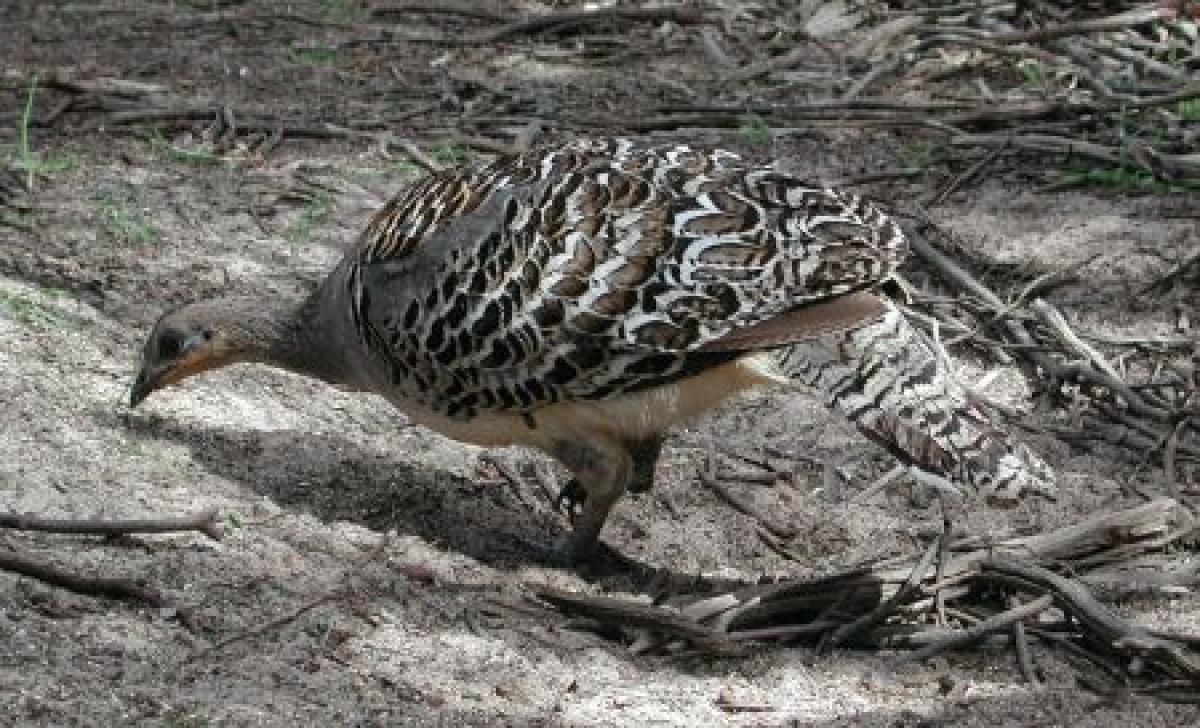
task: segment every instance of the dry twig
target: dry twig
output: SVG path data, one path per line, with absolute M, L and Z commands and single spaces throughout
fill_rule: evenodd
M 66 590 L 85 595 L 118 599 L 132 599 L 156 607 L 166 606 L 166 599 L 156 590 L 141 586 L 130 580 L 118 578 L 91 577 L 72 573 L 58 567 L 26 557 L 10 551 L 0 551 L 0 570 L 20 574 Z
M 707 462 L 704 470 L 700 475 L 701 483 L 739 511 L 758 520 L 766 530 L 776 537 L 788 541 L 796 535 L 796 529 L 789 525 L 781 523 L 776 519 L 755 506 L 751 501 L 735 492 L 717 478 L 714 461 L 710 458 Z
M 788 580 L 696 596 L 678 595 L 667 601 L 677 606 L 654 606 L 622 599 L 569 593 L 546 587 L 535 587 L 536 593 L 562 610 L 588 617 L 617 630 L 636 630 L 638 650 L 675 649 L 681 639 L 702 651 L 729 654 L 730 645 L 755 640 L 802 640 L 810 644 L 914 649 L 905 659 L 920 659 L 950 649 L 959 649 L 990 637 L 1012 635 L 1022 673 L 1033 682 L 1036 678 L 1026 632 L 1093 662 L 1109 666 L 1114 676 L 1146 688 L 1169 680 L 1176 699 L 1200 697 L 1200 662 L 1185 641 L 1147 632 L 1112 613 L 1099 602 L 1080 581 L 1032 562 L 1061 564 L 1064 572 L 1082 575 L 1105 564 L 1127 561 L 1164 547 L 1190 530 L 1190 521 L 1174 500 L 1160 499 L 1142 506 L 1095 516 L 1063 529 L 957 553 L 944 562 L 944 576 L 932 584 L 929 566 L 937 549 L 936 543 L 914 564 L 868 566 L 815 580 Z M 944 593 L 947 613 L 966 625 L 959 628 L 927 629 L 923 625 L 935 603 L 926 595 Z M 1025 627 L 1025 623 L 1054 604 L 1071 618 L 1052 627 Z M 1028 595 L 1023 603 L 1014 601 L 1017 595 Z
M 0 514 L 0 528 L 10 528 L 16 530 L 61 533 L 106 535 L 110 536 L 141 533 L 199 532 L 218 542 L 223 538 L 217 509 L 210 509 L 190 515 L 175 517 L 111 520 L 87 519 L 50 519 L 30 514 Z
M 656 22 L 667 21 L 683 24 L 694 24 L 704 22 L 704 15 L 695 7 L 638 8 L 616 7 L 578 11 L 570 10 L 546 13 L 530 16 L 476 36 L 473 42 L 482 43 L 492 43 L 522 35 L 534 34 L 562 26 L 582 26 L 605 22 Z

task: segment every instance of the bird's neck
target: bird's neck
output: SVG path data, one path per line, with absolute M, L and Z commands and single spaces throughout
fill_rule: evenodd
M 347 384 L 344 368 L 344 360 L 338 347 L 327 334 L 322 334 L 323 322 L 320 316 L 318 293 L 310 297 L 293 299 L 239 298 L 224 299 L 223 303 L 228 312 L 225 329 L 231 339 L 232 361 L 257 362 L 340 385 Z

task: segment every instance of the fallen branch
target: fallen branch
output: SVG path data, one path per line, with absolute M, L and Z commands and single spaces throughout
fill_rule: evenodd
M 871 626 L 885 619 L 899 604 L 916 590 L 918 586 L 925 578 L 927 572 L 938 552 L 938 543 L 934 542 L 926 549 L 925 553 L 914 567 L 902 585 L 869 612 L 829 632 L 821 647 L 826 650 L 836 647 Z
M 1091 570 L 1134 559 L 1163 548 L 1192 530 L 1192 520 L 1175 501 L 1163 498 L 1134 508 L 1094 516 L 1076 524 L 1047 533 L 969 549 L 953 544 L 939 576 L 929 574 L 936 543 L 914 562 L 860 568 L 813 580 L 789 580 L 699 594 L 678 594 L 657 605 L 613 597 L 570 593 L 550 587 L 532 587 L 537 596 L 565 612 L 586 617 L 613 631 L 637 635 L 633 647 L 640 651 L 679 652 L 681 641 L 703 652 L 730 654 L 731 646 L 753 641 L 797 641 L 816 646 L 841 644 L 869 648 L 913 649 L 903 659 L 918 660 L 951 649 L 961 649 L 991 637 L 1000 637 L 1016 647 L 1019 668 L 1031 681 L 1037 679 L 1026 633 L 1103 666 L 1135 688 L 1154 693 L 1154 686 L 1170 684 L 1173 699 L 1200 699 L 1200 659 L 1191 650 L 1189 641 L 1142 630 L 1102 605 L 1080 581 Z M 944 599 L 948 628 L 928 629 L 940 594 Z M 1068 618 L 1028 625 L 1055 604 Z
M 30 514 L 0 513 L 0 527 L 17 530 L 59 533 L 105 535 L 110 536 L 139 533 L 199 532 L 218 542 L 223 538 L 217 509 L 209 509 L 192 515 L 158 518 L 111 520 L 85 519 L 49 519 Z
M 1192 442 L 1182 443 L 1182 434 L 1172 442 L 1173 429 L 1179 418 L 1200 414 L 1188 394 L 1195 386 L 1181 379 L 1169 391 L 1136 385 L 1109 363 L 1097 349 L 1085 340 L 1096 338 L 1074 331 L 1059 312 L 1047 302 L 1036 300 L 1030 305 L 1032 315 L 1022 313 L 1016 303 L 1008 304 L 958 263 L 932 245 L 920 227 L 908 226 L 909 241 L 914 254 L 962 296 L 961 307 L 970 309 L 982 322 L 978 329 L 993 328 L 1005 339 L 997 343 L 974 335 L 973 341 L 991 346 L 1006 355 L 1017 355 L 1033 365 L 1030 376 L 1046 383 L 1044 389 L 1085 407 L 1086 411 L 1129 428 L 1132 432 L 1119 438 L 1128 447 L 1165 458 L 1165 446 L 1171 442 L 1176 456 L 1200 451 Z M 1082 434 L 1090 438 L 1102 436 L 1114 441 L 1105 425 Z M 940 232 L 931 222 L 925 229 Z
M 994 42 L 1011 44 L 1020 43 L 1036 43 L 1076 35 L 1106 32 L 1129 29 L 1153 24 L 1176 17 L 1175 11 L 1162 7 L 1139 9 L 1106 17 L 1054 25 L 1031 31 L 1020 31 L 1000 33 L 988 33 L 982 36 Z
M 403 3 L 388 5 L 377 5 L 371 8 L 370 15 L 375 18 L 416 13 L 458 16 L 486 20 L 490 22 L 502 22 L 506 16 L 467 4 L 448 3 L 443 0 L 437 2 L 423 3 Z
M 695 620 L 672 609 L 633 602 L 619 598 L 579 594 L 545 585 L 532 586 L 533 593 L 538 597 L 571 614 L 578 614 L 602 621 L 614 621 L 625 627 L 654 629 L 670 636 L 685 638 L 700 648 L 718 654 L 733 654 L 738 652 L 726 635 L 701 625 Z
M 190 662 L 218 651 L 236 643 L 262 635 L 291 623 L 308 612 L 318 607 L 347 597 L 351 592 L 346 589 L 340 589 L 319 596 L 308 601 L 291 611 L 252 628 L 232 635 L 188 657 L 186 662 Z
M 796 535 L 796 529 L 790 525 L 781 523 L 770 515 L 761 511 L 748 499 L 735 492 L 718 479 L 713 461 L 709 459 L 704 470 L 699 476 L 701 483 L 739 511 L 759 521 L 766 530 L 778 538 L 788 541 Z
M 0 527 L 17 530 L 73 534 L 90 534 L 111 536 L 141 533 L 199 532 L 218 542 L 223 537 L 216 508 L 186 516 L 145 519 L 106 520 L 84 519 L 49 519 L 29 514 L 0 514 Z M 101 597 L 136 600 L 155 606 L 164 606 L 167 602 L 158 591 L 139 585 L 128 579 L 83 576 L 10 552 L 0 552 L 0 570 L 21 574 L 81 594 Z
M 977 642 L 991 635 L 1003 632 L 1013 626 L 1019 626 L 1023 620 L 1038 615 L 1054 602 L 1054 596 L 1047 594 L 1032 601 L 981 621 L 962 630 L 958 630 L 937 638 L 924 646 L 903 656 L 905 661 L 920 661 L 949 650 L 962 648 Z
M 139 585 L 128 579 L 96 577 L 89 577 L 69 572 L 53 565 L 31 559 L 10 551 L 0 551 L 0 570 L 23 575 L 78 594 L 108 598 L 136 600 L 155 607 L 166 607 L 167 601 L 158 591 Z
M 1020 136 L 959 133 L 951 137 L 950 143 L 956 146 L 1010 146 L 1036 152 L 1062 154 L 1068 157 L 1080 157 L 1119 167 L 1135 161 L 1144 171 L 1166 180 L 1187 179 L 1200 179 L 1200 154 L 1168 154 L 1155 151 L 1145 146 L 1133 146 L 1127 151 L 1084 140 L 1044 134 L 1025 134 Z M 967 118 L 961 117 L 950 123 L 960 123 L 998 117 L 1003 113 L 999 110 L 994 112 L 982 112 Z
M 771 57 L 759 62 L 748 65 L 733 71 L 725 75 L 723 80 L 727 82 L 742 82 L 751 80 L 764 75 L 796 65 L 812 55 L 812 49 L 807 46 L 799 46 L 783 54 Z
M 471 42 L 478 43 L 492 43 L 521 35 L 533 34 L 565 25 L 580 26 L 612 21 L 631 22 L 650 22 L 667 21 L 682 24 L 695 24 L 704 22 L 704 15 L 699 9 L 692 7 L 674 7 L 640 8 L 613 7 L 596 10 L 551 12 L 520 19 L 500 28 L 477 35 Z
M 1010 558 L 996 557 L 983 564 L 983 574 L 995 574 L 1016 580 L 1020 585 L 1033 584 L 1052 594 L 1056 604 L 1077 620 L 1084 632 L 1089 638 L 1102 641 L 1116 653 L 1155 661 L 1174 677 L 1186 677 L 1196 681 L 1196 687 L 1200 690 L 1200 660 L 1176 641 L 1156 636 L 1122 618 L 1100 604 L 1082 584 L 1036 565 L 1018 562 Z

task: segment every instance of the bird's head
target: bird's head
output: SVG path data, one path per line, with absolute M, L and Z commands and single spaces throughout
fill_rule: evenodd
M 162 315 L 150 332 L 142 354 L 141 367 L 130 393 L 130 406 L 136 406 L 153 392 L 179 382 L 188 377 L 241 360 L 244 347 L 238 342 L 243 338 L 226 312 L 229 307 L 219 300 L 189 304 Z

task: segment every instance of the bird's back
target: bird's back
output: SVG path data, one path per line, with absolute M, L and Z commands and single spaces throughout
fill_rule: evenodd
M 391 202 L 375 217 L 343 268 L 343 285 L 359 336 L 399 397 L 458 420 L 494 412 L 528 413 L 555 402 L 608 398 L 689 377 L 745 355 L 748 347 L 737 334 L 787 313 L 873 285 L 889 275 L 908 252 L 898 227 L 870 203 L 766 168 L 750 167 L 730 153 L 675 147 L 642 147 L 623 140 L 585 140 L 546 151 L 514 156 L 431 175 Z

